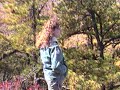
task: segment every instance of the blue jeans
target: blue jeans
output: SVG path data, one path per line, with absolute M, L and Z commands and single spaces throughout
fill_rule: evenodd
M 61 77 L 58 77 L 52 80 L 46 80 L 48 86 L 48 90 L 62 90 L 62 84 L 64 80 L 65 77 L 63 76 L 59 76 Z

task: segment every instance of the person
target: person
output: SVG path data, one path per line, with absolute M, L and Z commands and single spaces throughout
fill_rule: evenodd
M 40 48 L 40 55 L 43 65 L 43 69 L 44 77 L 48 86 L 48 90 L 61 90 L 62 88 L 62 84 L 67 74 L 67 70 L 68 70 L 67 66 L 64 60 L 64 56 L 62 51 L 58 44 L 57 38 L 59 37 L 61 33 L 61 28 L 60 30 L 59 23 L 56 21 L 59 21 L 55 18 L 51 18 L 51 19 L 46 22 L 48 23 L 45 23 L 41 32 L 39 33 L 36 44 L 36 47 Z

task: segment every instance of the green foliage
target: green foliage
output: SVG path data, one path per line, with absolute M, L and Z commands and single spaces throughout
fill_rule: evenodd
M 3 78 L 4 78 L 4 80 L 12 78 L 12 76 L 17 75 L 23 75 L 23 74 L 27 75 L 32 70 L 31 68 L 35 66 L 39 65 L 40 62 L 38 61 L 39 59 L 39 54 L 34 45 L 34 35 L 35 33 L 40 31 L 42 26 L 41 26 L 46 18 L 47 17 L 40 17 L 36 15 L 39 15 L 38 11 L 39 5 L 39 1 L 42 6 L 43 2 L 38 0 L 35 1 L 35 7 L 36 13 L 33 13 L 33 1 L 31 0 L 11 0 L 10 2 L 8 1 L 1 1 L 1 3 L 4 9 L 4 18 L 2 18 L 0 22 L 4 24 L 6 28 L 3 27 L 3 31 L 5 31 L 5 33 L 0 33 L 0 45 L 1 43 L 0 50 L 0 63 L 7 67 L 4 67 L 1 65 L 0 71 L 2 72 L 0 74 L 2 74 L 4 75 L 0 77 L 2 82 Z M 33 30 L 33 26 L 34 22 L 36 25 L 36 30 L 37 31 Z M 35 14 L 36 20 L 36 24 L 35 21 L 33 19 L 33 14 Z M 28 72 L 25 71 L 27 70 Z M 7 68 L 9 69 L 6 69 Z M 39 68 L 38 69 L 39 71 Z M 10 77 L 7 77 L 8 76 Z
M 101 61 L 99 58 L 96 60 L 93 59 L 95 58 L 92 58 L 93 53 L 91 53 L 93 52 L 88 50 L 90 49 L 87 49 L 83 52 L 81 54 L 81 48 L 76 48 L 72 49 L 69 49 L 63 52 L 65 52 L 65 53 L 67 64 L 69 68 L 68 79 L 66 81 L 68 85 L 71 90 L 101 90 L 101 85 L 104 84 L 107 86 L 111 81 L 115 82 L 115 83 L 119 82 L 120 78 L 119 75 L 120 71 L 119 73 L 119 68 L 115 66 L 114 62 L 116 62 L 116 59 L 114 59 L 110 57 L 106 56 L 104 60 L 105 61 Z M 84 56 L 83 58 L 84 53 L 87 58 L 84 58 Z M 88 52 L 87 54 L 85 53 Z
M 1 19 L 0 23 L 4 23 L 5 24 L 7 28 L 4 27 L 2 28 L 5 33 L 0 33 L 0 59 L 1 57 L 0 66 L 0 81 L 7 80 L 5 79 L 10 79 L 15 75 L 21 75 L 25 77 L 27 77 L 31 71 L 32 72 L 35 68 L 37 73 L 41 76 L 43 75 L 42 74 L 40 70 L 42 65 L 41 64 L 38 60 L 39 60 L 39 52 L 34 46 L 34 35 L 42 29 L 42 26 L 44 22 L 48 17 L 39 15 L 39 4 L 42 5 L 46 2 L 46 0 L 42 1 L 43 0 L 35 0 L 34 4 L 33 4 L 33 0 L 1 0 L 0 2 L 1 2 L 4 8 L 4 18 Z M 119 37 L 115 39 L 113 44 L 112 41 L 109 42 L 105 45 L 106 42 L 120 35 L 119 22 L 120 24 L 119 15 L 119 9 L 116 5 L 116 4 L 115 0 L 79 0 L 62 0 L 57 7 L 52 8 L 56 13 L 59 18 L 61 27 L 62 31 L 63 30 L 61 39 L 60 39 L 62 42 L 67 38 L 75 34 L 83 33 L 84 34 L 88 34 L 86 35 L 93 37 L 91 42 L 93 39 L 97 40 L 96 43 L 98 44 L 100 38 L 100 43 L 104 44 L 104 49 L 106 49 L 107 45 L 113 45 L 117 43 L 119 44 Z M 115 62 L 119 61 L 119 49 L 115 52 L 117 53 L 115 58 L 111 58 L 113 57 L 108 54 L 108 52 L 104 52 L 105 57 L 104 60 L 99 57 L 100 47 L 99 49 L 98 45 L 94 45 L 93 48 L 89 48 L 89 44 L 88 47 L 84 46 L 77 47 L 65 49 L 63 52 L 64 52 L 65 57 L 69 69 L 67 78 L 66 78 L 65 82 L 70 90 L 101 90 L 101 86 L 104 84 L 106 86 L 106 90 L 108 90 L 109 86 L 109 83 L 114 82 L 114 85 L 120 82 L 120 73 L 119 69 L 120 69 L 119 65 L 115 65 Z M 94 12 L 95 17 L 95 21 L 93 23 L 93 18 L 91 18 L 90 10 Z M 97 28 L 98 34 L 96 34 L 94 24 L 96 24 Z M 35 12 L 33 13 L 33 5 Z M 37 26 L 34 29 L 33 25 Z M 35 16 L 35 19 L 33 19 L 33 16 Z M 88 37 L 88 40 L 92 38 Z M 31 75 L 33 76 L 34 71 Z M 98 35 L 99 39 L 96 36 Z M 101 26 L 102 24 L 102 28 L 101 30 Z M 91 43 L 90 41 L 88 42 Z M 12 54 L 10 53 L 13 52 Z
M 114 0 L 108 1 L 110 0 L 88 0 L 90 1 L 84 0 L 81 1 L 77 0 L 73 0 L 67 1 L 69 0 L 63 0 L 59 5 L 59 6 L 54 9 L 60 19 L 61 24 L 63 32 L 63 37 L 61 38 L 66 38 L 71 36 L 72 35 L 83 33 L 88 35 L 89 36 L 93 37 L 97 42 L 97 50 L 99 52 L 99 56 L 104 59 L 104 50 L 107 46 L 108 45 L 113 41 L 119 43 L 118 39 L 120 38 L 119 22 L 120 22 L 119 18 L 120 12 L 119 14 L 119 9 L 116 4 L 116 1 Z M 96 46 L 94 46 L 92 47 L 96 47 Z

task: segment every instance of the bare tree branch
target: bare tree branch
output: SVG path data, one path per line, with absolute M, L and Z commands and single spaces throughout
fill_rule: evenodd
M 109 26 L 106 30 L 106 34 L 105 32 L 103 36 L 105 36 L 110 30 L 111 29 L 116 25 L 116 22 L 115 22 Z
M 18 50 L 17 51 L 16 49 L 8 53 L 4 53 L 0 58 L 0 61 L 8 57 L 9 57 L 14 54 L 18 52 L 25 55 L 21 55 L 23 56 L 29 56 L 29 54 L 28 53 L 22 52 Z
M 94 12 L 98 18 L 99 19 L 100 29 L 100 34 L 102 38 L 103 36 L 103 30 L 101 17 L 95 10 Z
M 91 34 L 89 32 L 79 31 L 75 31 L 75 32 L 68 34 L 67 33 L 67 38 L 68 38 L 74 35 L 79 34 Z
M 104 43 L 104 47 L 105 46 L 112 41 L 118 39 L 120 39 L 120 35 L 113 37 L 109 39 L 109 40 Z
M 114 89 L 120 87 L 120 82 L 116 83 L 113 87 Z
M 94 30 L 95 32 L 95 36 L 99 44 L 101 42 L 100 39 L 99 35 L 100 35 L 98 31 L 97 23 L 95 17 L 95 12 L 93 10 L 89 9 L 86 10 L 90 13 L 93 25 Z

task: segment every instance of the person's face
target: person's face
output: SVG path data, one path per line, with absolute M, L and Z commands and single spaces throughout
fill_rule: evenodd
M 58 27 L 59 28 L 55 28 L 55 30 L 53 32 L 53 36 L 58 37 L 60 36 L 61 32 L 60 28 Z

